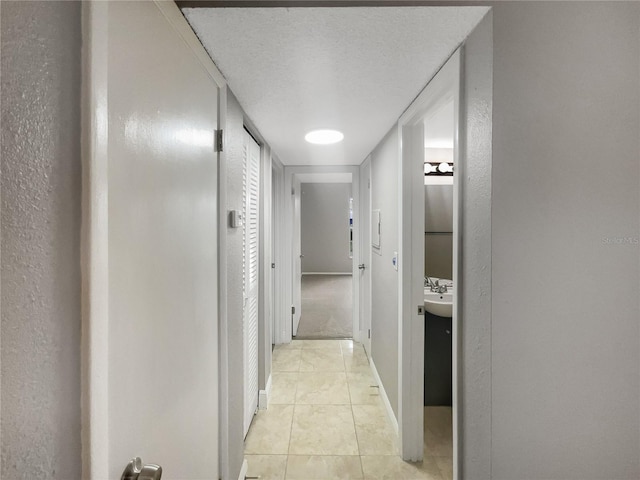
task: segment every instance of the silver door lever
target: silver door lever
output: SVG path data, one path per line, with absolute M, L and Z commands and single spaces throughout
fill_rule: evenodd
M 135 457 L 126 466 L 121 477 L 121 480 L 160 480 L 162 475 L 162 467 L 155 464 L 142 465 L 142 461 L 140 457 Z

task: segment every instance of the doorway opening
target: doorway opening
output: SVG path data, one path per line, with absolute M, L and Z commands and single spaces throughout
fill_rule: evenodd
M 353 250 L 353 205 L 351 181 L 340 183 L 316 183 L 306 182 L 300 184 L 300 219 L 301 267 L 301 303 L 300 320 L 297 329 L 294 333 L 297 339 L 325 339 L 330 338 L 349 339 L 353 337 L 353 294 L 352 290 Z
M 285 291 L 291 292 L 291 322 L 276 318 L 276 343 L 287 343 L 293 339 L 315 339 L 344 338 L 359 341 L 360 335 L 359 306 L 360 297 L 359 293 L 360 281 L 357 262 L 360 253 L 359 236 L 359 168 L 350 166 L 286 166 L 284 171 L 286 196 L 285 241 L 279 247 L 289 262 L 288 269 L 291 273 Z
M 421 460 L 423 456 L 436 454 L 447 459 L 446 468 L 454 472 L 457 461 L 457 340 L 460 318 L 456 307 L 458 279 L 460 230 L 458 226 L 460 198 L 458 133 L 460 100 L 460 50 L 457 50 L 400 119 L 399 128 L 402 141 L 402 183 L 409 196 L 407 205 L 401 206 L 404 230 L 402 249 L 411 260 L 401 271 L 403 297 L 400 307 L 401 329 L 400 342 L 402 351 L 408 352 L 401 365 L 402 378 L 400 431 L 404 459 Z
M 424 292 L 425 297 L 424 376 L 424 448 L 427 453 L 437 458 L 440 469 L 453 472 L 453 432 L 452 397 L 453 393 L 452 356 L 453 333 L 452 316 L 452 301 L 455 290 L 453 286 L 453 224 L 455 149 L 455 113 L 453 92 L 449 92 L 431 106 L 424 115 L 424 148 Z

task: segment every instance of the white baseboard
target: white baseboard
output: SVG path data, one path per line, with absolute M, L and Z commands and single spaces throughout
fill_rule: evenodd
M 348 275 L 352 275 L 352 272 L 303 272 L 302 275 Z
M 244 459 L 243 462 L 238 480 L 245 480 L 246 477 L 248 472 L 248 463 L 246 459 Z
M 375 381 L 379 388 L 379 393 L 383 401 L 388 418 L 397 435 L 399 432 L 398 422 L 394 413 L 387 395 L 374 363 L 372 358 L 370 358 L 370 365 Z
M 266 385 L 264 390 L 260 390 L 259 393 L 258 406 L 259 410 L 266 410 L 268 407 L 269 398 L 271 390 L 272 382 L 272 377 L 270 374 Z

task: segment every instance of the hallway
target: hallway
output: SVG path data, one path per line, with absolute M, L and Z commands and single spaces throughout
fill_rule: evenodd
M 261 480 L 324 479 L 417 479 L 443 480 L 451 478 L 451 457 L 450 409 L 435 408 L 432 415 L 424 415 L 434 420 L 424 434 L 431 454 L 420 464 L 405 463 L 398 455 L 397 437 L 388 420 L 362 345 L 349 340 L 293 340 L 290 345 L 277 346 L 273 353 L 273 381 L 269 408 L 258 412 L 248 433 L 245 444 L 245 456 L 249 465 L 248 477 L 260 476 Z

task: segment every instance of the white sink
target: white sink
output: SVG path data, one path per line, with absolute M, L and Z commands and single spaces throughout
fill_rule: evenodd
M 431 292 L 429 289 L 425 289 L 424 294 L 424 306 L 427 311 L 432 314 L 443 317 L 452 317 L 452 292 L 442 293 Z

